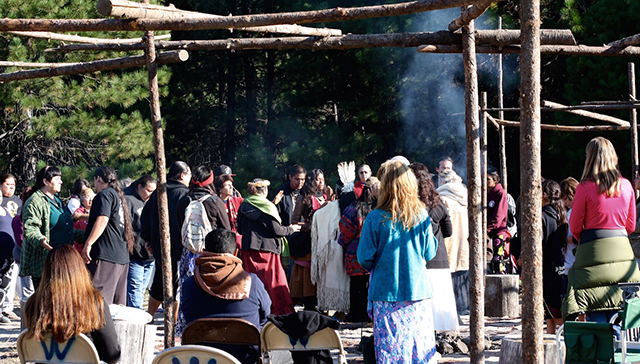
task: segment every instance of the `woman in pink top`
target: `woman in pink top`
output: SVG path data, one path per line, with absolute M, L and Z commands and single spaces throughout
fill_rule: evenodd
M 571 233 L 579 243 L 576 253 L 575 263 L 569 272 L 567 293 L 563 303 L 563 315 L 564 319 L 586 311 L 588 321 L 606 321 L 619 308 L 622 301 L 622 294 L 617 284 L 621 282 L 640 282 L 640 274 L 627 235 L 634 231 L 636 222 L 635 195 L 631 183 L 620 175 L 618 168 L 618 159 L 614 148 L 610 141 L 600 136 L 590 141 L 586 149 L 586 160 L 581 181 L 576 190 L 570 220 Z

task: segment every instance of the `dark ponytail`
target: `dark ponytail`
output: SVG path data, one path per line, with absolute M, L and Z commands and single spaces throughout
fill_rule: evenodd
M 567 211 L 565 205 L 560 198 L 561 194 L 561 190 L 560 186 L 557 182 L 547 179 L 542 182 L 542 192 L 546 194 L 550 205 L 556 212 L 558 216 L 557 223 L 559 230 L 564 232 L 564 234 L 560 234 L 560 244 L 564 253 L 566 250 L 566 238 L 568 226 L 567 215 Z M 564 225 L 567 226 L 561 230 L 559 228 Z
M 108 166 L 101 166 L 95 171 L 94 177 L 99 178 L 102 182 L 107 183 L 108 187 L 113 188 L 117 193 L 121 202 L 121 206 L 123 211 L 125 233 L 125 237 L 129 253 L 133 253 L 134 240 L 135 242 L 132 225 L 132 220 L 124 194 L 118 181 L 116 171 L 112 168 Z

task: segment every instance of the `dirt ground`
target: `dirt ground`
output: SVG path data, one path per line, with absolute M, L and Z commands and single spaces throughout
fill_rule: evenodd
M 348 364 L 363 363 L 362 356 L 359 346 L 361 337 L 371 335 L 373 331 L 371 325 L 350 323 L 343 323 L 339 332 L 347 357 Z M 9 323 L 0 323 L 0 363 L 7 364 L 15 364 L 20 363 L 17 352 L 16 344 L 20 329 L 20 321 L 13 321 Z M 485 331 L 492 341 L 499 341 L 504 336 L 521 332 L 520 319 L 505 319 L 485 318 Z M 156 352 L 160 352 L 164 347 L 164 341 L 162 321 L 162 313 L 157 313 L 153 323 L 157 325 L 156 345 L 155 346 Z M 469 363 L 469 356 L 461 354 L 450 354 L 439 358 L 438 363 Z M 485 355 L 485 362 L 498 363 L 499 355 L 499 350 L 486 350 Z M 468 316 L 461 316 L 462 324 L 459 334 L 462 338 L 469 336 Z M 16 299 L 14 312 L 20 316 L 20 305 Z

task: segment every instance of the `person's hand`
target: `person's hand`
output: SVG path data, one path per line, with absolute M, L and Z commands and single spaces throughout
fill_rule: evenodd
M 50 243 L 49 245 L 46 238 L 42 240 L 42 244 L 44 248 L 48 250 L 52 250 L 53 249 L 50 245 Z
M 294 233 L 297 232 L 299 232 L 301 229 L 301 225 L 297 224 L 293 224 L 293 225 L 288 226 L 293 229 Z
M 153 254 L 153 250 L 151 245 L 150 242 L 145 242 L 145 249 L 150 253 L 148 254 Z
M 81 254 L 85 264 L 89 264 L 91 260 L 90 256 L 91 246 L 90 244 L 85 243 Z
M 283 196 L 284 192 L 285 191 L 281 190 L 274 197 L 272 201 L 273 204 L 276 205 L 280 202 Z

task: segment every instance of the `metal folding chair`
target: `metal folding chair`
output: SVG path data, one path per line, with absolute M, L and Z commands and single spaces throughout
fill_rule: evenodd
M 27 338 L 28 330 L 24 330 L 19 336 L 17 342 L 17 349 L 20 361 L 23 364 L 28 362 L 47 363 L 82 363 L 99 364 L 100 360 L 96 349 L 92 342 L 86 335 L 82 334 L 78 335 L 63 343 L 57 343 L 51 334 L 45 334 L 44 340 L 40 341 L 31 338 Z

